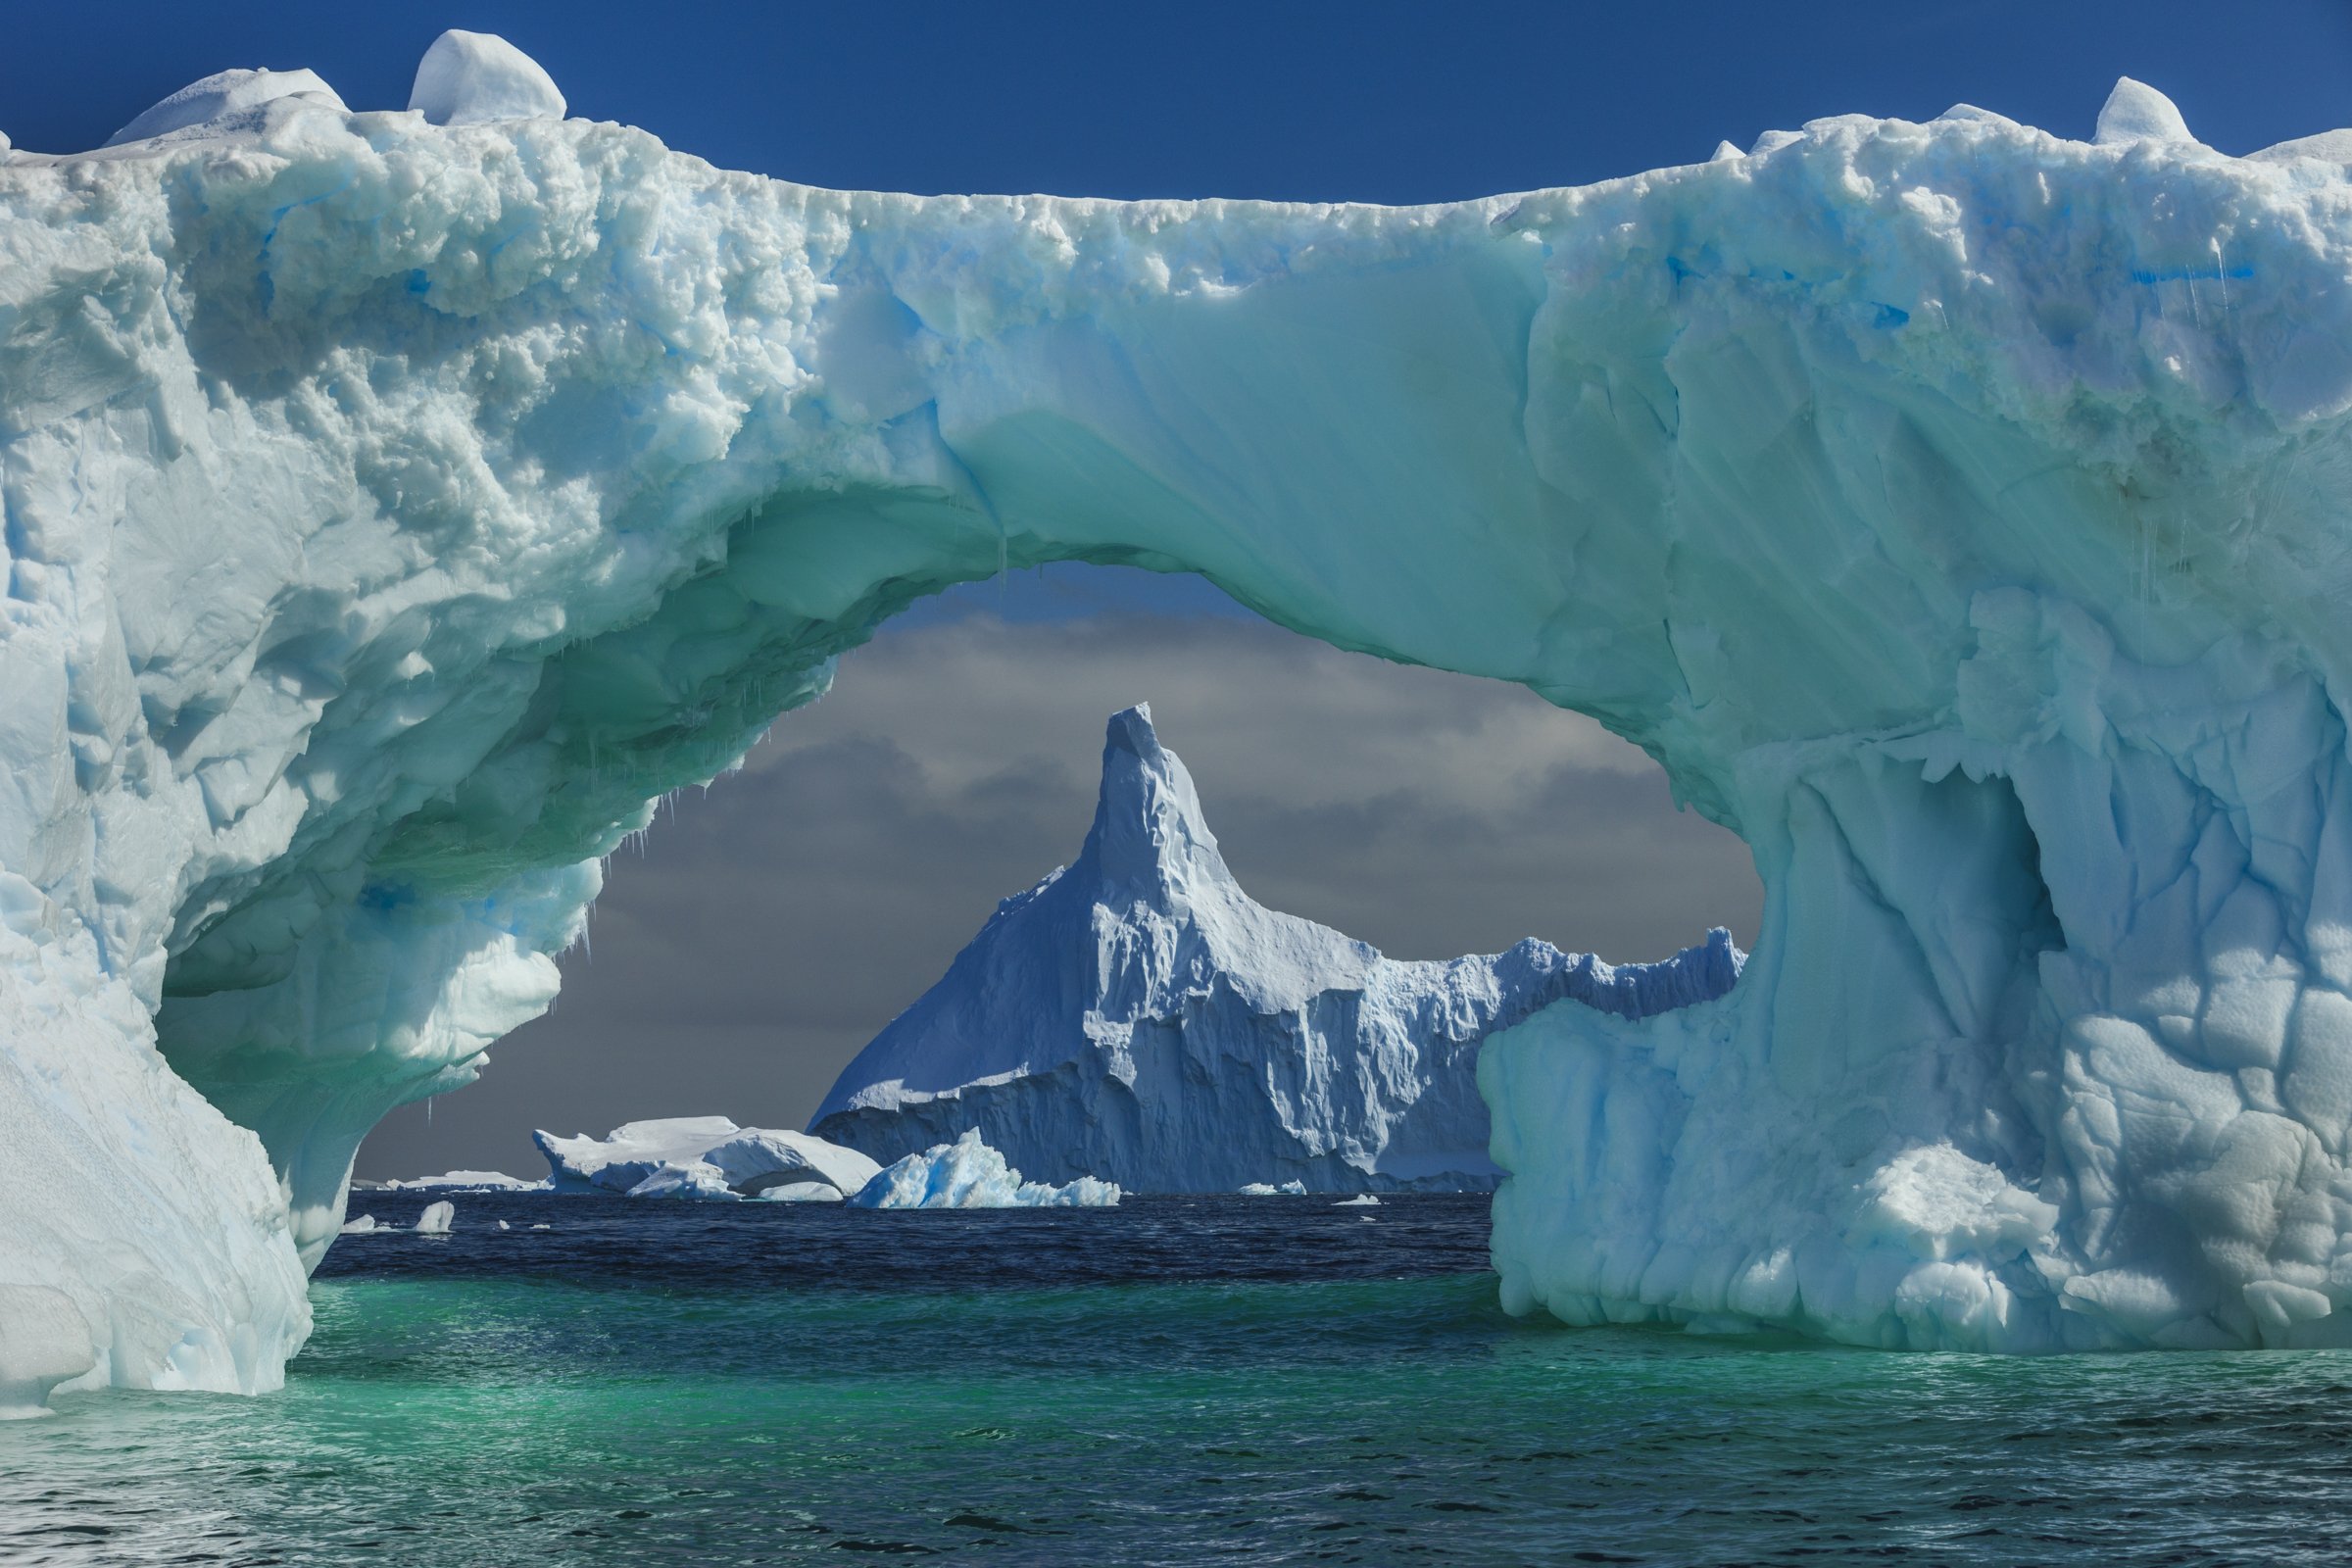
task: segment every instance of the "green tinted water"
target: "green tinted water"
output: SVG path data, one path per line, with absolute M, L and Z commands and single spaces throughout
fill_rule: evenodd
M 314 1286 L 319 1329 L 280 1395 L 259 1399 L 106 1395 L 70 1399 L 59 1417 L 0 1427 L 0 1555 L 22 1562 L 749 1564 L 861 1554 L 944 1553 L 1015 1563 L 1837 1561 L 1886 1555 L 1959 1563 L 2302 1560 L 2352 1545 L 2352 1357 L 2328 1353 L 2019 1359 L 1882 1354 L 1632 1330 L 1573 1331 L 1504 1318 L 1489 1277 L 1456 1271 L 1476 1234 L 1476 1208 L 1389 1204 L 1378 1227 L 1313 1202 L 1226 1224 L 1212 1205 L 999 1223 L 881 1227 L 899 1216 L 736 1211 L 688 1223 L 631 1205 L 537 1200 L 576 1234 L 591 1211 L 607 1234 L 595 1248 L 464 1226 L 448 1245 L 396 1236 L 339 1250 L 343 1273 Z M 1298 1278 L 1287 1257 L 1354 1257 L 1362 1278 Z

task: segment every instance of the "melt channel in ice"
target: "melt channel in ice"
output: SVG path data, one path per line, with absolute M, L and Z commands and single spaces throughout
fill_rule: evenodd
M 725 1117 L 653 1119 L 629 1123 L 600 1139 L 585 1135 L 565 1139 L 540 1130 L 532 1136 L 551 1165 L 551 1188 L 556 1192 L 609 1191 L 639 1198 L 679 1198 L 726 1200 L 755 1197 L 774 1200 L 839 1200 L 861 1190 L 881 1169 L 879 1163 L 863 1153 L 801 1132 L 738 1127 Z
M 1096 814 L 1077 858 L 999 907 L 942 979 L 878 1035 L 840 1075 L 810 1125 L 813 1133 L 889 1160 L 974 1129 L 1021 1169 L 1057 1182 L 1098 1175 L 1133 1192 L 1228 1192 L 1274 1170 L 1314 1190 L 1486 1190 L 1500 1174 L 1488 1156 L 1489 1115 L 1474 1077 L 1479 1040 L 1563 998 L 1633 1018 L 1723 995 L 1742 961 L 1726 931 L 1661 964 L 1614 966 L 1530 939 L 1502 954 L 1439 961 L 1393 961 L 1360 940 L 1253 903 L 1226 866 L 1184 762 L 1160 743 L 1146 704 L 1109 718 Z
M 0 149 L 0 1370 L 11 1388 L 271 1388 L 310 1328 L 304 1275 L 337 1234 L 357 1142 L 389 1107 L 468 1082 L 499 1036 L 546 1008 L 608 855 L 676 787 L 719 773 L 886 616 L 943 585 L 1069 558 L 1200 572 L 1269 618 L 1348 648 L 1522 683 L 1644 747 L 1688 803 L 1750 844 L 1767 901 L 1755 955 L 1729 995 L 1637 1020 L 1557 1004 L 1487 1040 L 1478 1064 L 1499 1168 L 1493 1246 L 1505 1306 L 1577 1321 L 1758 1322 L 1858 1344 L 2006 1348 L 2352 1343 L 2352 780 L 2343 716 L 2352 667 L 2352 138 L 2331 131 L 2239 159 L 2209 147 L 2129 83 L 2086 144 L 1964 107 L 1926 124 L 1842 116 L 1625 180 L 1420 208 L 836 193 L 719 170 L 623 125 L 346 107 L 306 84 L 85 155 Z
M 1085 1175 L 1060 1186 L 1024 1181 L 1020 1170 L 1009 1165 L 1004 1154 L 985 1144 L 976 1127 L 950 1142 L 900 1158 L 881 1170 L 848 1200 L 853 1206 L 876 1209 L 944 1209 L 1116 1206 L 1122 1196 L 1119 1185 Z

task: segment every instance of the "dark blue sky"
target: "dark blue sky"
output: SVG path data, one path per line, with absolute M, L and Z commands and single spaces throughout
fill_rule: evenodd
M 1188 0 L 1184 3 L 710 3 L 706 0 L 441 0 L 428 4 L 124 2 L 102 7 L 12 0 L 0 66 L 0 126 L 23 148 L 61 152 L 93 146 L 148 104 L 194 77 L 230 65 L 316 68 L 355 107 L 404 107 L 416 61 L 437 31 L 451 24 L 504 33 L 549 68 L 579 116 L 631 122 L 718 164 L 837 187 L 1423 201 L 1590 180 L 1706 157 L 1719 137 L 1745 145 L 1761 130 L 1843 111 L 1927 118 L 1962 98 L 2068 135 L 2084 136 L 2117 74 L 2136 74 L 2172 93 L 2202 139 L 2232 153 L 2352 122 L 2352 3 L 2339 0 L 1851 0 L 1408 5 L 1386 0 Z

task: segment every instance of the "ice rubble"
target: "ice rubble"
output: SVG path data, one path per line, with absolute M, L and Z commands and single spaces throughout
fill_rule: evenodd
M 1226 867 L 1185 764 L 1159 742 L 1147 704 L 1109 718 L 1096 813 L 1077 859 L 1003 905 L 941 979 L 844 1068 L 809 1130 L 887 1160 L 974 1129 L 1022 1169 L 1054 1181 L 1095 1174 L 1139 1192 L 1223 1192 L 1277 1168 L 1319 1190 L 1489 1188 L 1499 1174 L 1487 1155 L 1490 1117 L 1474 1082 L 1479 1040 L 1561 998 L 1634 1017 L 1716 997 L 1730 989 L 1741 958 L 1724 930 L 1666 963 L 1616 967 L 1531 939 L 1498 956 L 1399 962 L 1334 930 L 1255 905 Z
M 1059 1186 L 1024 1181 L 1020 1170 L 1010 1167 L 1004 1154 L 983 1143 L 980 1131 L 973 1127 L 952 1141 L 898 1158 L 848 1199 L 853 1206 L 875 1209 L 956 1209 L 1034 1207 L 1114 1207 L 1123 1196 L 1119 1185 L 1084 1175 Z
M 1645 746 L 1690 803 L 1752 845 L 1768 901 L 1759 950 L 1730 996 L 1637 1020 L 1553 1006 L 1481 1048 L 1501 1186 L 1493 1241 L 1506 1305 L 1583 1320 L 1758 1321 L 1863 1344 L 2002 1348 L 2333 1343 L 2351 1338 L 2352 776 L 2347 763 L 2352 189 L 2329 137 L 2240 160 L 2172 134 L 2078 144 L 1974 110 L 1927 123 L 1831 118 L 1733 157 L 1601 184 L 1411 210 L 836 193 L 718 171 L 628 127 L 537 118 L 450 127 L 295 93 L 97 155 L 0 154 L 0 1285 L 62 1293 L 88 1338 L 26 1381 L 264 1389 L 308 1330 L 302 1269 L 335 1235 L 356 1142 L 389 1106 L 469 1081 L 493 1040 L 545 1007 L 606 855 L 667 790 L 719 771 L 882 618 L 939 585 L 1065 558 L 1200 571 L 1272 618 L 1348 647 L 1524 683 Z
M 728 1200 L 749 1197 L 811 1200 L 838 1200 L 860 1190 L 881 1170 L 879 1163 L 861 1152 L 801 1132 L 742 1128 L 723 1116 L 647 1120 L 629 1123 L 599 1139 L 584 1135 L 564 1139 L 540 1130 L 532 1137 L 551 1164 L 553 1190 L 560 1192 L 611 1191 L 640 1198 L 665 1197 Z

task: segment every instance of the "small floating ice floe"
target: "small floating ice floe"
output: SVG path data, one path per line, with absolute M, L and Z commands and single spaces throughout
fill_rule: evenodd
M 1256 1197 L 1273 1196 L 1305 1196 L 1306 1189 L 1302 1181 L 1295 1180 L 1278 1185 L 1263 1183 L 1249 1183 L 1237 1190 L 1240 1195 Z
M 1364 1193 L 1336 1202 L 1334 1206 L 1367 1207 L 1380 1205 L 1381 1200 L 1374 1194 Z

